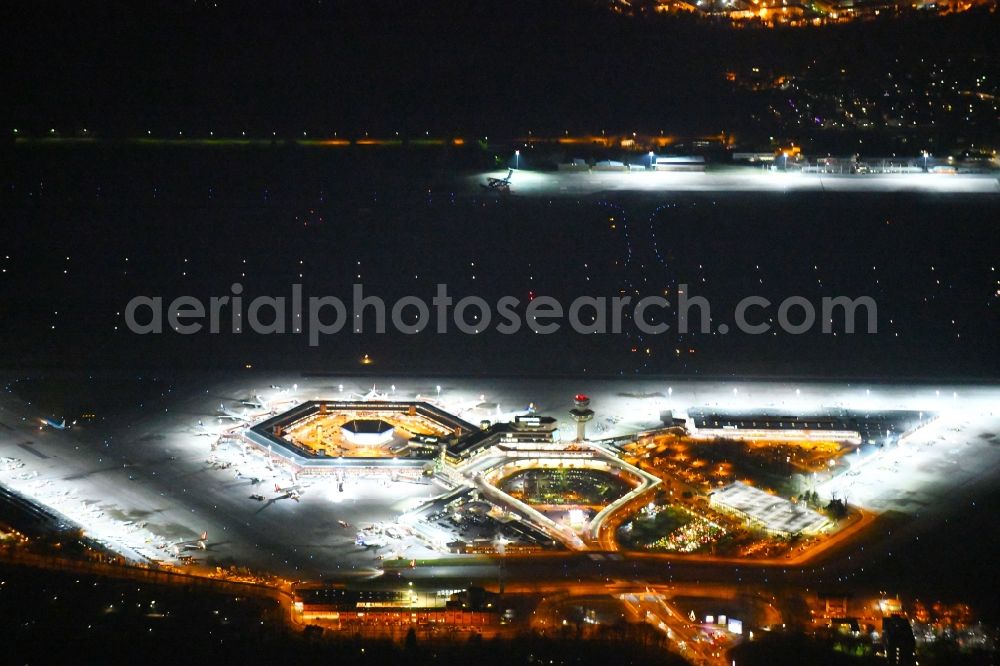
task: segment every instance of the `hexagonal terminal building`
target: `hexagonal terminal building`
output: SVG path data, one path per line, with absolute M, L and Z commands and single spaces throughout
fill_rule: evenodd
M 291 466 L 296 474 L 385 473 L 392 476 L 414 477 L 430 472 L 446 447 L 480 431 L 477 427 L 428 403 L 414 402 L 313 400 L 303 403 L 248 428 L 243 435 L 246 442 Z

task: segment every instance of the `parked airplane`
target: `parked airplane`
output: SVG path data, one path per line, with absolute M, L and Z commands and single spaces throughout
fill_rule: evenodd
M 199 418 L 199 420 L 195 429 L 195 436 L 199 436 L 218 437 L 218 433 L 211 431 Z
M 227 418 L 247 423 L 267 415 L 268 412 L 249 413 L 246 409 L 241 413 L 228 409 L 222 404 L 220 404 L 217 415 L 219 419 Z
M 356 393 L 352 393 L 351 396 L 362 401 L 382 401 L 389 400 L 390 398 L 389 394 L 378 391 L 374 384 L 369 391 L 363 394 Z
M 42 418 L 39 430 L 42 430 L 47 427 L 57 430 L 64 430 L 68 429 L 76 424 L 76 420 L 69 424 L 67 424 L 65 418 L 58 421 L 50 418 Z
M 275 485 L 275 492 L 277 495 L 276 499 L 283 499 L 287 498 L 299 501 L 303 492 L 303 490 L 300 484 L 292 484 L 283 487 L 277 483 Z
M 269 403 L 261 396 L 255 392 L 248 398 L 240 400 L 240 402 L 243 406 L 266 410 L 269 409 Z
M 175 553 L 179 553 L 190 550 L 207 550 L 208 531 L 203 531 L 197 539 L 184 540 L 173 543 L 170 547 Z
M 506 177 L 501 179 L 501 178 L 488 177 L 486 183 L 480 185 L 485 189 L 493 191 L 497 191 L 503 193 L 510 193 L 510 185 L 513 172 L 513 169 L 509 169 Z
M 378 549 L 387 546 L 389 541 L 378 537 L 370 536 L 360 533 L 356 536 L 355 545 L 373 549 Z

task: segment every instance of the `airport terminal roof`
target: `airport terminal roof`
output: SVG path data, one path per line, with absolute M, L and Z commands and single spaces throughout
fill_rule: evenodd
M 702 430 L 724 429 L 729 430 L 822 431 L 834 433 L 845 432 L 856 432 L 865 440 L 883 440 L 904 433 L 928 422 L 935 417 L 933 412 L 906 410 L 885 410 L 870 412 L 848 411 L 840 410 L 836 413 L 818 414 L 798 414 L 794 415 L 762 412 L 756 413 L 731 413 L 691 410 L 689 414 L 696 428 Z
M 691 416 L 697 429 L 727 428 L 732 429 L 802 430 L 857 431 L 857 421 L 851 418 L 828 415 L 814 415 L 810 416 L 769 414 L 729 414 L 692 411 Z
M 357 418 L 344 424 L 349 430 L 353 427 L 362 428 L 353 432 L 365 434 L 377 434 L 386 432 L 393 428 L 389 422 L 375 414 L 408 414 L 412 410 L 418 415 L 431 420 L 454 434 L 440 439 L 447 441 L 475 436 L 483 433 L 480 429 L 430 403 L 418 401 L 350 401 L 318 399 L 304 402 L 248 428 L 245 434 L 248 439 L 293 463 L 312 468 L 363 467 L 388 467 L 419 466 L 425 464 L 427 456 L 417 457 L 371 458 L 331 458 L 320 456 L 309 450 L 294 446 L 281 437 L 276 431 L 319 413 L 323 408 L 332 412 L 344 412 L 370 416 L 370 418 Z M 366 430 L 367 425 L 348 426 L 352 424 L 382 423 L 381 430 Z M 437 441 L 439 437 L 418 437 L 413 438 L 415 442 Z

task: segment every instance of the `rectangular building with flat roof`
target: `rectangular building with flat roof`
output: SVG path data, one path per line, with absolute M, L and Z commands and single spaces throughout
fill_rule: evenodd
M 742 517 L 757 524 L 769 533 L 787 536 L 799 533 L 810 534 L 818 532 L 828 525 L 828 519 L 820 513 L 795 504 L 788 500 L 768 493 L 740 482 L 735 482 L 710 494 L 710 505 L 721 511 Z

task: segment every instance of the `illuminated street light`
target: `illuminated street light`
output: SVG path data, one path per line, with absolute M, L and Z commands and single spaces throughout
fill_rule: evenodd
M 519 169 L 519 160 L 520 152 L 519 150 L 515 150 L 515 169 Z

